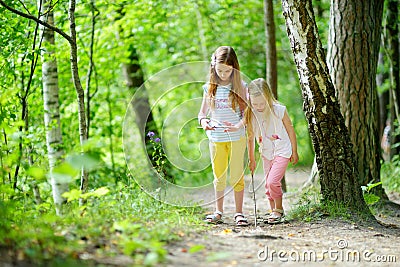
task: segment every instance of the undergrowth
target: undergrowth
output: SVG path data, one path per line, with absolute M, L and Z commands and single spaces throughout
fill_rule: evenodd
M 351 222 L 355 222 L 356 218 L 360 218 L 367 221 L 370 217 L 369 215 L 360 213 L 356 211 L 352 211 L 342 203 L 334 201 L 325 201 L 321 199 L 321 195 L 315 190 L 310 190 L 305 192 L 300 196 L 298 201 L 290 211 L 287 216 L 288 220 L 298 220 L 306 222 L 318 221 L 324 218 L 340 219 Z
M 68 262 L 74 266 L 94 266 L 97 259 L 111 258 L 118 255 L 125 255 L 130 257 L 130 266 L 153 266 L 165 260 L 166 253 L 165 244 L 177 240 L 189 232 L 203 228 L 200 218 L 201 208 L 184 208 L 171 206 L 160 202 L 150 197 L 137 186 L 128 186 L 119 184 L 113 188 L 104 188 L 88 193 L 85 205 L 79 205 L 77 196 L 70 195 L 69 201 L 66 205 L 63 216 L 57 216 L 51 203 L 45 202 L 39 205 L 33 204 L 28 196 L 8 195 L 4 194 L 0 200 L 0 252 L 7 254 L 16 260 L 38 266 L 50 263 Z
M 400 178 L 399 180 L 400 174 L 400 155 L 396 155 L 388 162 L 384 162 L 381 167 L 381 180 L 385 189 L 390 192 L 395 192 L 400 193 Z

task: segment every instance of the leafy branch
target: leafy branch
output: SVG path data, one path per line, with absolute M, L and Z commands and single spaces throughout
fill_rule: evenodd
M 2 0 L 0 0 L 0 5 L 7 9 L 8 10 L 18 15 L 34 21 L 39 24 L 48 28 L 56 32 L 62 36 L 71 44 L 73 43 L 73 41 L 72 37 L 60 29 L 50 24 L 39 19 L 32 15 L 28 14 L 27 14 L 9 6 Z

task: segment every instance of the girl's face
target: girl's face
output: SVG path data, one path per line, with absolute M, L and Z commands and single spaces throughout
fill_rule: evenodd
M 263 112 L 265 109 L 267 104 L 265 99 L 263 95 L 260 95 L 256 96 L 250 96 L 250 99 L 252 107 L 258 112 Z
M 218 76 L 221 81 L 225 82 L 229 81 L 230 78 L 233 71 L 233 70 L 232 66 L 229 66 L 225 64 L 219 63 L 218 62 L 215 66 L 215 70 Z

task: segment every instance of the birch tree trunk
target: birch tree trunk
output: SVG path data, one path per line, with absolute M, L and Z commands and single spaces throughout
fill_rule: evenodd
M 87 133 L 87 120 L 85 110 L 85 96 L 84 92 L 79 76 L 77 56 L 77 47 L 75 23 L 75 14 L 76 0 L 69 0 L 69 7 L 68 12 L 70 27 L 70 35 L 71 39 L 70 46 L 70 53 L 71 69 L 74 85 L 77 95 L 78 104 L 79 124 L 79 129 L 80 143 L 82 147 L 88 138 Z M 80 189 L 83 193 L 87 191 L 88 185 L 88 173 L 83 166 L 81 173 L 81 182 Z
M 324 201 L 335 201 L 343 204 L 351 210 L 356 211 L 370 212 L 363 198 L 361 188 L 358 183 L 358 172 L 355 166 L 354 155 L 348 131 L 346 127 L 329 73 L 322 45 L 319 37 L 312 6 L 312 0 L 282 0 L 283 14 L 285 18 L 287 31 L 298 72 L 304 102 L 303 106 L 308 123 L 309 130 L 315 151 L 320 180 L 322 197 Z
M 4 7 L 8 10 L 18 15 L 34 21 L 41 25 L 41 29 L 43 32 L 51 30 L 53 42 L 54 44 L 54 32 L 58 33 L 68 41 L 70 46 L 70 57 L 72 77 L 78 100 L 79 130 L 81 148 L 88 138 L 87 133 L 87 124 L 85 110 L 85 106 L 84 91 L 79 77 L 77 53 L 76 28 L 75 17 L 75 12 L 76 0 L 70 0 L 69 3 L 68 14 L 69 20 L 70 36 L 60 29 L 54 26 L 54 18 L 53 14 L 50 23 L 46 21 L 49 17 L 47 13 L 52 13 L 54 6 L 51 1 L 44 0 L 46 7 L 42 9 L 45 13 L 41 13 L 45 20 L 35 17 L 28 13 L 22 12 L 7 5 L 4 1 L 0 0 L 0 5 Z M 86 192 L 88 185 L 88 173 L 83 166 L 81 173 L 81 191 Z M 53 45 L 49 42 L 49 51 L 48 55 L 53 55 L 54 53 Z M 49 84 L 54 87 L 54 79 Z M 54 64 L 53 68 L 49 67 L 49 71 L 54 71 Z M 57 95 L 58 93 L 58 75 L 57 77 Z M 39 1 L 39 5 L 42 6 L 41 1 Z M 59 111 L 58 114 L 58 122 L 59 120 Z M 57 192 L 56 196 L 60 196 Z M 55 58 L 52 56 L 48 58 Z
M 371 182 L 380 182 L 380 159 L 379 112 L 379 106 L 376 85 L 376 76 L 379 53 L 383 7 L 383 0 L 368 1 L 350 0 L 331 0 L 329 36 L 327 61 L 332 81 L 335 87 L 337 96 L 340 102 L 340 107 L 349 131 L 359 175 L 358 180 L 360 185 L 366 185 Z
M 42 51 L 41 57 L 42 59 L 42 74 L 43 88 L 44 110 L 44 120 L 46 131 L 46 142 L 47 146 L 50 172 L 50 177 L 53 197 L 57 214 L 60 215 L 62 212 L 61 207 L 65 200 L 62 196 L 63 193 L 68 191 L 68 183 L 58 179 L 53 175 L 53 169 L 59 162 L 63 160 L 64 153 L 63 146 L 60 123 L 59 98 L 58 76 L 57 63 L 54 48 L 55 42 L 54 35 L 54 31 L 44 26 L 40 26 L 41 32 L 43 36 Z M 39 4 L 40 14 L 43 14 L 42 20 L 53 26 L 54 24 L 54 17 L 51 5 L 51 1 L 43 0 L 41 5 L 39 0 Z

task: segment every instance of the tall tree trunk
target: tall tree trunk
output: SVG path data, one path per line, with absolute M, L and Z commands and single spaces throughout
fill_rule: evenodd
M 266 80 L 272 91 L 275 97 L 278 99 L 277 80 L 278 79 L 277 74 L 277 62 L 276 41 L 275 26 L 274 17 L 273 0 L 264 0 L 264 21 L 265 25 L 266 47 Z M 283 193 L 287 191 L 285 175 L 282 179 L 282 187 Z
M 72 77 L 78 100 L 79 128 L 80 143 L 82 148 L 88 138 L 87 133 L 84 92 L 79 76 L 78 66 L 77 51 L 75 14 L 76 0 L 70 0 L 68 9 L 70 36 L 60 29 L 54 26 L 54 20 L 49 23 L 46 21 L 37 18 L 28 13 L 22 12 L 9 6 L 2 0 L 0 0 L 0 5 L 4 7 L 8 10 L 18 15 L 34 21 L 41 25 L 43 31 L 51 30 L 53 33 L 53 40 L 54 38 L 54 32 L 58 33 L 68 41 L 70 46 L 70 56 Z M 81 191 L 86 192 L 88 185 L 88 172 L 82 167 L 81 176 Z M 51 1 L 46 1 L 46 12 L 51 12 L 54 6 L 53 6 Z M 42 13 L 45 18 L 47 18 L 46 13 Z M 57 83 L 58 81 L 58 75 L 57 77 Z
M 133 44 L 130 44 L 128 49 L 129 51 L 129 58 L 128 63 L 122 64 L 123 71 L 127 85 L 130 90 L 135 96 L 133 101 L 131 104 L 136 115 L 135 117 L 137 126 L 139 127 L 140 134 L 143 141 L 146 145 L 146 133 L 152 131 L 158 136 L 160 136 L 157 126 L 152 113 L 147 92 L 145 88 L 142 88 L 142 90 L 136 90 L 144 85 L 144 80 L 143 73 L 141 67 L 139 63 L 139 57 L 137 53 L 136 49 Z M 171 168 L 169 161 L 165 158 L 165 168 L 162 174 L 165 179 L 173 183 L 175 182 L 174 178 L 168 174 L 168 169 Z M 148 157 L 151 162 L 152 162 L 153 166 L 157 166 L 153 159 L 152 153 L 152 149 L 147 149 Z
M 391 133 L 394 133 L 394 125 L 393 121 L 396 120 L 400 123 L 399 113 L 400 103 L 400 68 L 399 37 L 399 7 L 400 1 L 396 0 L 388 0 L 388 4 L 387 29 L 389 45 L 389 56 L 391 64 L 390 72 L 391 88 L 391 99 L 393 104 L 391 107 Z M 400 143 L 400 137 L 393 134 L 391 134 L 391 144 Z M 400 151 L 400 147 L 396 147 L 391 149 L 391 155 L 397 155 Z
M 386 126 L 386 122 L 388 118 L 389 96 L 389 90 L 386 90 L 380 94 L 378 94 L 379 104 L 379 136 L 381 137 L 383 133 L 384 127 Z M 377 73 L 376 78 L 376 80 L 377 88 L 382 87 L 389 76 L 389 73 L 385 70 L 380 73 Z M 380 51 L 378 58 L 378 66 L 384 66 L 384 53 Z M 382 41 L 381 46 L 385 45 Z
M 328 50 L 328 64 L 332 81 L 335 87 L 336 93 L 340 103 L 340 107 L 350 134 L 356 161 L 356 165 L 359 175 L 358 180 L 360 185 L 366 185 L 371 182 L 380 182 L 380 158 L 379 113 L 376 85 L 376 76 L 380 42 L 383 7 L 383 0 L 371 1 L 347 0 L 331 0 L 331 7 Z
M 109 137 L 108 135 L 109 141 L 109 146 L 111 162 L 112 175 L 113 175 L 115 182 L 116 186 L 118 184 L 119 178 L 116 172 L 115 162 L 114 147 L 114 140 L 113 142 L 114 133 L 113 129 L 114 129 L 112 121 L 113 121 L 113 112 L 112 114 L 113 107 L 112 103 L 110 86 L 107 86 L 107 93 L 106 98 L 108 113 L 108 125 Z
M 53 31 L 46 27 L 40 26 L 43 37 L 42 62 L 43 99 L 44 97 L 44 120 L 46 131 L 46 140 L 50 171 L 50 177 L 52 188 L 52 192 L 57 214 L 61 214 L 61 208 L 62 204 L 65 200 L 62 196 L 63 193 L 68 191 L 68 183 L 58 179 L 53 174 L 54 167 L 63 160 L 64 154 L 63 146 L 60 123 L 59 98 L 58 76 L 57 63 L 54 48 L 55 43 Z M 43 0 L 42 5 L 39 6 L 40 12 L 43 15 L 42 20 L 54 26 L 54 17 L 51 5 L 51 1 L 47 0 Z
M 80 143 L 82 147 L 88 138 L 87 133 L 87 120 L 85 110 L 85 96 L 84 92 L 79 76 L 77 50 L 76 31 L 75 14 L 76 0 L 70 0 L 69 3 L 68 13 L 70 26 L 70 35 L 71 39 L 70 46 L 70 56 L 72 77 L 74 84 L 78 99 L 79 129 Z M 81 174 L 81 182 L 80 189 L 82 192 L 86 192 L 88 188 L 88 173 L 85 169 L 85 167 L 82 167 Z M 79 202 L 82 204 L 82 201 Z
M 143 142 L 146 138 L 146 134 L 150 131 L 154 132 L 155 134 L 159 136 L 158 130 L 155 123 L 152 113 L 147 92 L 146 90 L 140 90 L 140 96 L 134 97 L 134 102 L 131 103 L 135 114 L 136 123 L 139 127 L 140 132 Z M 123 73 L 128 87 L 130 91 L 134 94 L 138 93 L 138 88 L 144 84 L 144 80 L 143 73 L 141 67 L 139 63 L 139 57 L 137 53 L 136 48 L 131 43 L 128 48 L 129 52 L 129 56 L 128 63 L 123 64 L 122 67 Z
M 266 45 L 266 80 L 268 84 L 273 92 L 276 98 L 278 97 L 277 88 L 277 58 L 276 45 L 275 26 L 274 19 L 273 0 L 264 0 L 264 21 L 265 25 Z
M 208 60 L 208 56 L 207 45 L 205 34 L 203 19 L 201 12 L 200 13 L 200 8 L 197 2 L 195 0 L 194 4 L 194 8 L 196 16 L 197 26 L 198 26 L 199 36 L 202 54 L 203 60 L 207 61 Z
M 361 188 L 358 183 L 358 172 L 355 166 L 354 155 L 348 131 L 346 127 L 329 73 L 325 60 L 325 56 L 318 33 L 311 0 L 282 0 L 283 12 L 286 22 L 287 31 L 298 72 L 304 103 L 303 107 L 305 112 L 311 137 L 315 151 L 321 186 L 321 191 L 324 201 L 336 201 L 345 205 L 352 210 L 370 213 L 363 198 Z
M 91 85 L 92 75 L 95 69 L 95 67 L 93 57 L 95 30 L 97 16 L 99 15 L 99 12 L 95 4 L 95 0 L 90 0 L 91 22 L 91 28 L 89 48 L 88 54 L 89 60 L 89 64 L 87 73 L 86 78 L 86 115 L 87 123 L 86 127 L 87 137 L 88 139 L 90 135 L 91 113 L 91 100 L 96 92 L 97 92 L 97 85 L 93 94 L 91 94 Z

